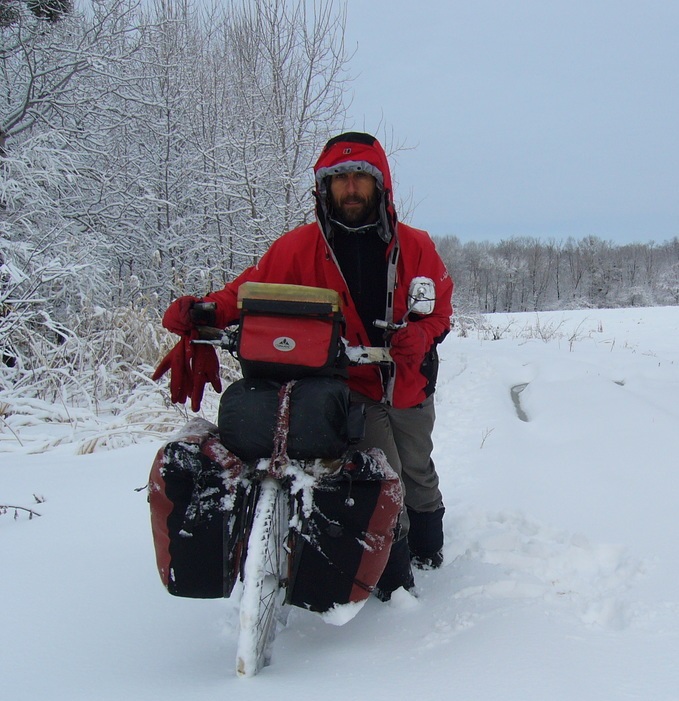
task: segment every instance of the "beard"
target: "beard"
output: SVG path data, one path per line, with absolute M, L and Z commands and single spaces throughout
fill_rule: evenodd
M 374 196 L 370 198 L 366 198 L 359 195 L 349 195 L 338 201 L 331 197 L 332 213 L 333 217 L 345 226 L 352 228 L 357 228 L 376 223 L 378 219 L 378 209 L 379 193 L 376 191 Z

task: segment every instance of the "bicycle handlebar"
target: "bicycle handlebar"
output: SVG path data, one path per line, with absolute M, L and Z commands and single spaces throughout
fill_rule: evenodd
M 346 345 L 345 350 L 346 354 L 349 359 L 350 365 L 357 365 L 387 363 L 392 363 L 393 361 L 388 347 L 357 346 L 352 346 Z
M 393 360 L 387 347 L 360 346 L 350 346 L 346 340 L 342 339 L 345 345 L 345 352 L 350 365 L 364 365 L 369 364 L 392 363 Z M 238 327 L 222 329 L 206 326 L 196 326 L 200 337 L 191 343 L 206 344 L 215 346 L 231 352 L 236 352 Z
M 194 343 L 200 343 L 214 345 L 222 348 L 228 350 L 235 346 L 237 335 L 237 329 L 222 329 L 214 327 L 201 325 L 195 327 L 199 334 L 199 338 L 192 341 Z

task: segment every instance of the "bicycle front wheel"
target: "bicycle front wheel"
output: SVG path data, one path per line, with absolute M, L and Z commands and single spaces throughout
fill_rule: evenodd
M 240 631 L 238 643 L 236 671 L 239 676 L 253 676 L 263 667 L 269 664 L 278 621 L 285 594 L 284 584 L 287 573 L 287 553 L 285 545 L 289 521 L 287 496 L 277 480 L 267 476 L 262 482 L 248 541 L 246 557 L 243 570 L 243 588 L 240 606 Z

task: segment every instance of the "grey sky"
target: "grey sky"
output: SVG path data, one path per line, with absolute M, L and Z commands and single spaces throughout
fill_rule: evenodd
M 395 163 L 399 199 L 411 193 L 415 208 L 411 222 L 435 235 L 454 234 L 465 240 L 492 240 L 521 235 L 560 239 L 593 235 L 616 242 L 666 240 L 679 235 L 679 0 L 423 0 L 348 0 L 347 46 L 354 49 L 352 126 L 384 136 L 383 127 L 415 149 L 401 152 Z

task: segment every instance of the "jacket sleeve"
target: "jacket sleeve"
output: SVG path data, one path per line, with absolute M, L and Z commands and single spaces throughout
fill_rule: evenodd
M 436 300 L 433 312 L 425 317 L 413 313 L 409 314 L 409 320 L 419 325 L 427 334 L 430 346 L 441 342 L 448 333 L 451 327 L 453 282 L 431 239 L 426 235 L 426 243 L 422 246 L 420 259 L 417 268 L 417 274 L 431 278 L 435 283 Z

